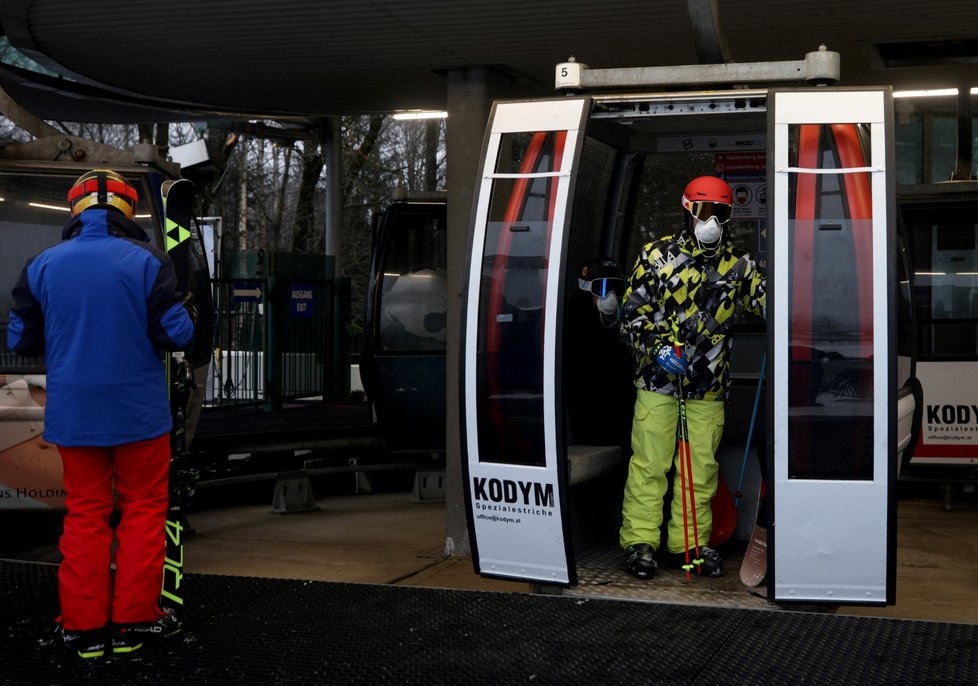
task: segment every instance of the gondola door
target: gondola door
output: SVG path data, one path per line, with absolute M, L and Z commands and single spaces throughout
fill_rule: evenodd
M 463 303 L 461 388 L 463 472 L 472 551 L 476 571 L 486 576 L 562 584 L 576 584 L 565 496 L 566 450 L 560 416 L 560 320 L 570 199 L 589 99 L 565 98 L 555 100 L 495 104 L 487 132 L 472 225 L 469 270 Z
M 769 138 L 773 163 L 768 178 L 773 179 L 772 212 L 773 273 L 769 275 L 773 305 L 769 314 L 770 356 L 773 361 L 769 414 L 773 418 L 774 534 L 769 553 L 769 596 L 776 601 L 881 604 L 894 602 L 895 548 L 896 430 L 895 188 L 893 181 L 892 96 L 888 89 L 817 89 L 801 91 L 775 91 L 769 100 Z

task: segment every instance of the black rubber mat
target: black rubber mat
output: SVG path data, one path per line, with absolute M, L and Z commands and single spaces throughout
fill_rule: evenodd
M 407 587 L 194 575 L 185 578 L 187 601 L 183 633 L 129 655 L 86 662 L 66 653 L 51 635 L 56 607 L 56 566 L 0 560 L 0 684 L 316 684 L 560 684 L 974 684 L 978 679 L 978 625 L 676 605 L 560 596 L 442 590 Z

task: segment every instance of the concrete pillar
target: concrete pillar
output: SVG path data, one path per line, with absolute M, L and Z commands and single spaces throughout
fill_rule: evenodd
M 460 329 L 461 299 L 466 273 L 472 205 L 485 130 L 493 100 L 508 97 L 510 87 L 509 79 L 488 68 L 471 68 L 448 72 L 446 141 L 448 190 L 448 247 L 447 302 L 446 397 L 447 433 L 446 440 L 446 555 L 467 556 L 471 551 L 467 527 L 461 469 L 460 427 L 462 400 L 459 396 L 460 362 Z

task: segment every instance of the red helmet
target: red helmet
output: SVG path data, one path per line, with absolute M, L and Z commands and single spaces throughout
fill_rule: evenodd
M 730 219 L 733 201 L 732 191 L 729 185 L 723 180 L 714 176 L 701 176 L 690 181 L 683 194 L 682 201 L 682 206 L 694 216 L 702 221 L 707 221 L 711 216 L 715 216 L 721 225 Z
M 111 170 L 105 169 L 97 169 L 85 173 L 76 180 L 69 191 L 68 196 L 72 217 L 91 207 L 113 207 L 123 212 L 131 221 L 134 217 L 135 206 L 138 200 L 138 196 L 134 187 L 121 175 Z

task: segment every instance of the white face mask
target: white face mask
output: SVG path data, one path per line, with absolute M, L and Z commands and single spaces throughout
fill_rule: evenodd
M 709 217 L 711 218 L 704 222 L 697 220 L 694 229 L 694 235 L 701 247 L 712 246 L 720 240 L 722 233 L 722 228 L 715 217 Z
M 597 309 L 603 314 L 611 316 L 612 315 L 616 315 L 618 310 L 618 297 L 612 292 L 602 298 L 597 298 L 596 303 Z

